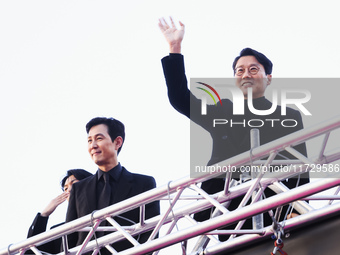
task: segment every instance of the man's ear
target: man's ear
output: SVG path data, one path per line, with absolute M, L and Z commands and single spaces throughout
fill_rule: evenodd
M 267 85 L 268 87 L 271 83 L 272 79 L 272 75 L 270 74 L 268 74 L 267 77 Z
M 115 143 L 115 147 L 117 151 L 122 145 L 123 143 L 123 138 L 121 136 L 117 136 L 114 141 Z

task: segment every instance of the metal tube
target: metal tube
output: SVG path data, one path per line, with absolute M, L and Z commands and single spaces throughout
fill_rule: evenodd
M 228 213 L 229 211 L 214 199 L 211 198 L 203 189 L 199 188 L 195 185 L 193 185 L 190 187 L 194 189 L 199 193 L 208 201 L 217 208 L 223 213 Z
M 166 247 L 173 244 L 193 237 L 204 233 L 223 226 L 237 222 L 242 219 L 258 214 L 277 207 L 282 204 L 287 204 L 303 197 L 308 196 L 326 189 L 330 186 L 335 186 L 340 184 L 340 179 L 322 179 L 316 182 L 303 185 L 287 192 L 276 195 L 248 206 L 248 208 L 241 208 L 232 212 L 217 217 L 198 224 L 190 228 L 186 228 L 182 230 L 154 240 L 141 246 L 131 248 L 121 252 L 122 255 L 150 252 Z
M 314 210 L 314 211 L 307 214 L 301 215 L 285 221 L 285 228 L 284 226 L 285 231 L 289 231 L 305 225 L 312 224 L 316 220 L 321 220 L 329 217 L 335 214 L 339 214 L 340 208 L 340 203 L 333 205 L 329 207 L 325 207 L 318 210 Z M 272 227 L 270 226 L 264 228 L 265 232 L 264 236 L 252 235 L 244 235 L 230 241 L 226 242 L 220 243 L 216 245 L 208 247 L 204 252 L 204 254 L 215 254 L 222 251 L 226 252 L 231 249 L 235 249 L 235 248 L 244 246 L 247 242 L 253 242 L 257 240 L 259 241 L 262 239 L 269 238 L 273 233 Z
M 324 153 L 328 140 L 330 133 L 329 131 L 328 133 L 326 133 L 322 144 L 321 147 L 318 158 L 318 160 L 322 160 L 323 156 L 324 158 Z
M 259 129 L 251 129 L 250 132 L 250 141 L 251 149 L 253 149 L 260 146 L 260 136 Z M 252 217 L 252 223 L 253 229 L 262 229 L 264 225 L 263 214 L 259 214 Z M 254 189 L 254 190 L 252 193 L 252 201 L 254 201 L 256 196 L 256 191 L 259 189 Z M 253 171 L 251 171 L 251 175 L 252 179 L 256 178 L 257 177 L 257 173 Z M 262 198 L 260 195 L 259 200 L 263 199 Z M 251 162 L 252 164 L 252 159 Z
M 129 241 L 135 246 L 139 245 L 139 243 L 127 232 L 113 219 L 110 216 L 109 218 L 108 216 L 107 221 L 115 227 L 117 228 L 117 229 L 120 233 L 121 234 Z

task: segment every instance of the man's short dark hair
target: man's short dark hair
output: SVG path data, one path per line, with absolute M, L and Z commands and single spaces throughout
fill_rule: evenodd
M 87 134 L 89 133 L 90 129 L 94 126 L 96 126 L 102 124 L 106 125 L 108 128 L 108 132 L 111 138 L 112 142 L 119 136 L 121 136 L 123 139 L 123 144 L 125 140 L 125 128 L 123 123 L 116 119 L 112 118 L 101 117 L 97 117 L 92 119 L 86 124 L 86 130 Z M 119 153 L 122 147 L 122 146 L 118 149 L 118 153 Z
M 74 175 L 75 178 L 80 181 L 81 180 L 86 178 L 92 175 L 91 173 L 85 170 L 81 169 L 70 169 L 69 171 L 68 169 L 66 176 L 62 179 L 61 183 L 61 187 L 64 191 L 64 186 L 66 181 L 70 176 Z
M 260 64 L 262 64 L 265 70 L 266 75 L 271 74 L 273 65 L 271 61 L 263 54 L 253 49 L 249 48 L 244 48 L 240 53 L 240 55 L 236 57 L 233 63 L 232 67 L 234 71 L 234 75 L 235 73 L 235 69 L 237 62 L 241 57 L 248 56 L 254 56 Z

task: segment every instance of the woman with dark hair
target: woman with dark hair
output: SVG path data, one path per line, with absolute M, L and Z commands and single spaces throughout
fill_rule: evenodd
M 73 184 L 90 176 L 92 176 L 92 174 L 82 169 L 72 169 L 68 170 L 66 176 L 62 180 L 60 184 L 63 191 L 63 193 L 59 195 L 55 198 L 51 200 L 47 206 L 40 212 L 36 216 L 32 224 L 29 229 L 27 237 L 28 238 L 44 232 L 46 231 L 47 224 L 49 216 L 53 213 L 56 208 L 66 200 L 68 201 L 71 189 Z M 44 251 L 50 253 L 59 253 L 61 248 L 61 239 L 59 239 L 49 242 L 38 247 L 39 250 Z M 65 223 L 60 223 L 51 227 L 52 229 Z

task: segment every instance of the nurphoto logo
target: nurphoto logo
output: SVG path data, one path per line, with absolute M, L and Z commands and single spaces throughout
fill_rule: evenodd
M 309 102 L 311 98 L 311 94 L 308 90 L 302 89 L 283 89 L 280 91 L 281 107 L 281 115 L 286 115 L 286 111 L 287 105 L 295 105 L 304 115 L 308 116 L 312 115 L 306 108 L 303 104 Z M 252 91 L 252 87 L 247 88 L 248 93 L 247 104 L 250 110 L 253 114 L 263 116 L 272 114 L 276 109 L 278 105 L 278 93 L 277 89 L 274 89 L 272 95 L 272 106 L 270 109 L 262 110 L 255 109 L 253 105 Z M 222 86 L 220 84 L 219 89 L 226 89 L 230 91 L 232 95 L 232 100 L 234 105 L 233 110 L 233 115 L 244 115 L 244 96 L 241 90 L 236 87 Z M 203 95 L 201 102 L 202 102 L 201 113 L 202 115 L 206 115 L 207 101 Z M 218 98 L 221 105 L 223 104 L 218 93 L 212 86 L 201 82 L 197 82 L 207 87 L 213 91 Z M 197 87 L 205 92 L 210 95 L 216 105 L 217 105 L 216 101 L 212 94 L 207 90 L 203 88 Z M 296 98 L 290 98 L 288 94 L 300 94 L 304 97 Z
M 303 89 L 280 89 L 282 90 L 273 89 L 272 94 L 272 106 L 268 109 L 255 109 L 253 102 L 253 87 L 247 87 L 247 98 L 245 99 L 242 91 L 238 87 L 234 87 L 218 84 L 220 85 L 215 85 L 216 89 L 212 86 L 206 83 L 200 82 L 196 82 L 202 85 L 206 88 L 196 87 L 196 88 L 206 92 L 200 96 L 201 102 L 201 115 L 204 116 L 209 114 L 206 93 L 210 96 L 214 102 L 215 106 L 222 107 L 223 104 L 220 95 L 217 91 L 222 92 L 230 92 L 232 97 L 233 107 L 233 116 L 240 116 L 245 115 L 245 101 L 250 112 L 255 116 L 267 116 L 273 114 L 277 109 L 279 104 L 281 107 L 280 116 L 286 116 L 287 111 L 287 107 L 295 106 L 298 110 L 306 116 L 310 116 L 312 115 L 308 109 L 303 105 L 310 101 L 311 97 L 310 91 Z M 273 118 L 268 117 L 267 119 L 261 118 L 244 119 L 240 121 L 236 121 L 233 119 L 228 119 L 214 118 L 212 121 L 212 126 L 215 127 L 219 125 L 224 125 L 228 124 L 231 127 L 238 125 L 243 127 L 248 126 L 254 128 L 262 127 L 267 124 L 274 128 L 276 124 L 280 124 L 283 127 L 294 127 L 298 125 L 298 122 L 294 119 L 285 118 L 281 119 Z M 218 97 L 219 105 L 214 97 Z

